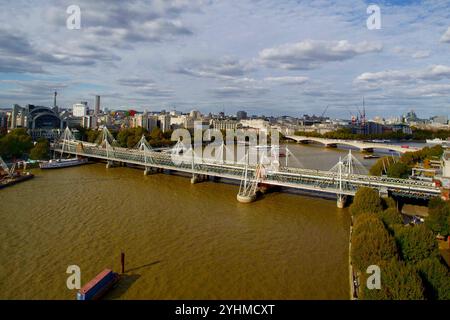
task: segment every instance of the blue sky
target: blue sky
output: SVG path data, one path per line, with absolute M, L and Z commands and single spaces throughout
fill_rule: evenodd
M 66 107 L 81 100 L 93 104 L 96 93 L 102 96 L 102 105 L 111 109 L 123 107 L 153 111 L 164 109 L 186 111 L 196 108 L 206 113 L 225 110 L 229 114 L 245 108 L 252 114 L 300 116 L 305 113 L 319 114 L 329 105 L 328 116 L 348 117 L 365 98 L 368 116 L 398 116 L 413 108 L 422 117 L 450 113 L 450 2 L 441 0 L 425 1 L 340 1 L 316 0 L 312 1 L 276 0 L 148 0 L 112 1 L 103 0 L 35 1 L 18 0 L 0 3 L 0 107 L 8 107 L 15 103 L 52 105 L 52 91 L 58 90 L 58 105 Z M 365 23 L 369 16 L 366 11 L 369 4 L 377 4 L 381 9 L 381 30 L 369 30 Z M 66 29 L 67 7 L 74 4 L 81 8 L 81 30 Z

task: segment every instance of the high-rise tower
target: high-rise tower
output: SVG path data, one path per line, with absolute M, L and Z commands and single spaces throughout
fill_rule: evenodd
M 95 104 L 94 115 L 97 116 L 98 116 L 100 112 L 100 96 L 98 95 L 97 94 L 95 100 Z

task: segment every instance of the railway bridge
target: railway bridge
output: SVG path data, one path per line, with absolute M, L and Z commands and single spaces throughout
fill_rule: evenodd
M 441 195 L 440 189 L 432 182 L 372 176 L 360 172 L 362 164 L 350 153 L 345 157 L 340 159 L 334 167 L 327 171 L 283 166 L 279 164 L 261 162 L 255 165 L 249 164 L 247 152 L 246 158 L 232 163 L 219 159 L 198 158 L 192 153 L 191 161 L 186 162 L 186 153 L 181 155 L 176 147 L 161 152 L 153 149 L 143 136 L 135 148 L 121 148 L 105 127 L 98 143 L 90 143 L 74 139 L 70 130 L 66 129 L 63 138 L 52 145 L 52 150 L 58 153 L 107 161 L 107 167 L 111 167 L 116 163 L 121 163 L 142 166 L 145 175 L 160 171 L 181 172 L 192 176 L 191 182 L 196 183 L 210 177 L 234 180 L 240 182 L 240 187 L 236 198 L 241 202 L 251 202 L 255 200 L 261 187 L 277 186 L 308 191 L 315 193 L 336 194 L 338 207 L 343 207 L 347 197 L 354 196 L 358 188 L 364 186 L 378 190 L 381 196 L 391 194 L 408 197 L 419 198 L 428 198 Z

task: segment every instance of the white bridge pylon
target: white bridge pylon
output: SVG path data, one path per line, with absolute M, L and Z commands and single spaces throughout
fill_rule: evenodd
M 336 177 L 334 180 L 334 183 L 338 191 L 337 196 L 337 206 L 342 209 L 345 205 L 346 197 L 343 191 L 351 189 L 350 181 L 353 175 L 355 174 L 359 175 L 366 174 L 369 173 L 362 163 L 353 155 L 351 150 L 349 150 L 349 153 L 343 158 L 340 157 L 338 163 L 329 170 L 330 174 Z

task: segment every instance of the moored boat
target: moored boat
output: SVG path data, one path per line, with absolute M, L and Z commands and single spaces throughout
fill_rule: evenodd
M 24 181 L 34 178 L 34 176 L 32 173 L 28 172 L 27 172 L 23 174 L 19 174 L 17 173 L 13 175 L 15 176 L 10 177 L 6 177 L 4 178 L 0 177 L 0 189 L 2 189 L 6 187 L 11 186 Z
M 116 273 L 109 269 L 105 269 L 94 278 L 90 281 L 78 291 L 77 296 L 77 300 L 98 300 L 108 292 L 120 279 L 120 274 Z
M 53 159 L 48 161 L 44 161 L 39 164 L 40 168 L 43 169 L 53 169 L 70 167 L 85 164 L 89 161 L 85 158 L 71 158 L 69 159 Z
M 364 159 L 375 159 L 380 158 L 380 156 L 371 154 L 369 155 L 364 155 Z

